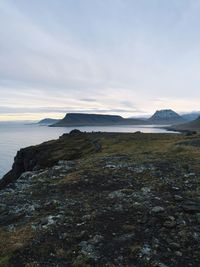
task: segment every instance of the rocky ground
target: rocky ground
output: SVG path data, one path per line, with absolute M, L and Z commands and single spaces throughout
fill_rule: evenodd
M 89 134 L 75 132 L 70 135 L 65 135 L 57 141 L 46 143 L 40 146 L 28 148 L 19 153 L 15 161 L 14 168 L 1 186 L 0 197 L 0 266 L 21 267 L 64 267 L 68 266 L 79 267 L 110 267 L 119 266 L 142 267 L 196 267 L 200 266 L 200 160 L 199 135 L 188 136 L 172 134 L 129 134 L 93 133 Z

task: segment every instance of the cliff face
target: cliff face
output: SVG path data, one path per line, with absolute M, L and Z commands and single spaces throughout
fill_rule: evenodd
M 42 169 L 53 166 L 55 164 L 60 160 L 74 160 L 86 155 L 94 150 L 95 150 L 95 145 L 94 141 L 88 139 L 87 135 L 76 130 L 71 132 L 71 134 L 67 134 L 62 136 L 57 140 L 46 142 L 38 146 L 32 146 L 18 151 L 16 157 L 15 157 L 13 166 L 11 171 L 6 174 L 0 181 L 0 188 L 4 187 L 11 182 L 15 180 L 24 172 Z
M 12 267 L 25 267 L 29 266 L 52 267 L 56 266 L 61 267 L 70 266 L 74 267 L 133 266 L 139 267 L 144 266 L 152 267 L 161 266 L 200 266 L 200 253 L 199 249 L 200 237 L 200 202 L 199 198 L 200 178 L 200 156 L 199 143 L 200 135 L 188 137 L 182 135 L 154 134 L 82 133 L 75 131 L 71 134 L 62 136 L 59 140 L 48 142 L 38 146 L 25 149 L 18 154 L 15 165 L 19 167 L 18 178 L 0 191 L 0 266 Z

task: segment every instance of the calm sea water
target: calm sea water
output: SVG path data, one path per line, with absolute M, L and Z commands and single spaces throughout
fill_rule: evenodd
M 58 128 L 53 128 L 45 126 L 40 126 L 36 124 L 29 125 L 22 123 L 4 122 L 0 122 L 0 178 L 8 171 L 10 170 L 13 162 L 14 157 L 19 149 L 32 145 L 40 144 L 42 142 L 54 139 L 56 139 L 64 133 L 70 132 L 75 127 Z M 163 133 L 167 132 L 163 129 L 154 128 L 153 126 L 126 126 L 101 126 L 91 127 L 76 127 L 78 129 L 89 132 L 93 131 L 116 132 L 133 132 L 137 131 L 153 133 Z

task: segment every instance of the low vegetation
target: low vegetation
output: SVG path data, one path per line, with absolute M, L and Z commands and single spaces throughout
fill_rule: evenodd
M 10 174 L 15 177 L 6 183 L 6 175 L 0 194 L 0 266 L 19 267 L 42 266 L 105 267 L 123 266 L 138 267 L 173 267 L 200 266 L 200 145 L 200 135 L 164 134 L 120 133 L 81 133 L 74 130 L 71 134 L 65 135 L 58 140 L 45 143 L 35 147 L 28 148 L 18 153 L 13 169 Z

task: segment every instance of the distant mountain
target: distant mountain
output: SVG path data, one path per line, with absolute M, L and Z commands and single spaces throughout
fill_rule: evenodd
M 148 120 L 149 123 L 156 124 L 170 124 L 181 123 L 185 121 L 179 114 L 170 109 L 166 109 L 164 110 L 159 110 L 154 113 Z
M 43 125 L 51 125 L 56 123 L 59 122 L 59 119 L 46 118 L 44 119 L 39 121 L 38 124 Z
M 200 112 L 193 112 L 189 113 L 183 114 L 181 116 L 187 121 L 192 121 L 196 119 L 200 116 Z
M 169 128 L 171 129 L 179 131 L 179 130 L 182 131 L 195 131 L 200 132 L 200 115 L 196 120 L 189 122 L 181 124 L 175 125 L 173 125 Z
M 120 116 L 114 115 L 105 115 L 95 114 L 77 113 L 68 113 L 63 119 L 56 123 L 50 126 L 57 127 L 76 126 L 89 126 L 108 125 L 126 125 L 126 124 L 130 125 L 139 124 L 143 124 L 144 122 L 143 120 L 135 119 L 126 119 Z

